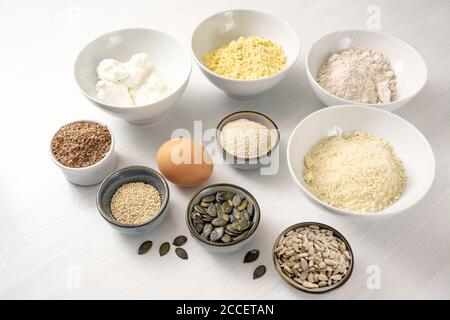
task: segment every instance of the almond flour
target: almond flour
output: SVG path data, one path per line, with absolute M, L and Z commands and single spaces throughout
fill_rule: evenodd
M 380 51 L 364 48 L 357 47 L 346 50 L 338 51 L 331 55 L 321 68 L 317 77 L 317 81 L 321 87 L 340 98 L 356 102 L 373 104 L 384 103 L 388 103 L 394 100 L 396 95 L 396 84 L 394 71 L 388 58 L 385 54 Z
M 404 191 L 406 180 L 406 175 L 402 162 L 395 153 L 393 147 L 382 138 L 365 132 L 354 132 L 343 136 L 328 137 L 319 141 L 304 158 L 304 180 L 311 192 L 321 200 L 335 207 L 358 213 L 371 213 L 378 212 L 388 207 L 398 200 Z

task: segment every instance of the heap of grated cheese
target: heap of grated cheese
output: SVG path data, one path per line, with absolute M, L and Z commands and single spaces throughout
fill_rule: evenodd
M 310 191 L 321 200 L 335 207 L 358 213 L 371 213 L 378 212 L 388 207 L 400 198 L 404 190 L 406 182 L 406 175 L 402 162 L 395 153 L 393 147 L 382 138 L 365 132 L 354 132 L 340 136 L 324 138 L 317 143 L 304 158 L 304 179 Z
M 272 75 L 283 70 L 287 61 L 283 48 L 269 40 L 266 40 L 258 36 L 253 36 L 245 37 L 241 36 L 238 40 L 234 40 L 229 43 L 224 43 L 220 48 L 205 53 L 203 57 L 203 62 L 208 69 L 222 76 L 230 78 L 248 80 L 256 79 Z

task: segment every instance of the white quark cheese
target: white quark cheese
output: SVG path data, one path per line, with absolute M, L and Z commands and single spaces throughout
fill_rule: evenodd
M 157 70 L 146 53 L 140 53 L 132 56 L 130 60 L 126 62 L 119 62 L 113 59 L 105 59 L 101 61 L 97 68 L 97 72 L 98 80 L 96 86 L 97 94 L 97 98 L 106 103 L 118 106 L 125 107 L 141 106 L 155 102 L 166 96 L 170 90 L 165 79 Z

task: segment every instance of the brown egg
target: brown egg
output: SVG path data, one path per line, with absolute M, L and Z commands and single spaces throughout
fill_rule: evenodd
M 213 169 L 213 163 L 211 158 L 207 151 L 200 145 L 189 139 L 178 138 L 167 141 L 163 144 L 158 151 L 156 159 L 159 169 L 166 179 L 175 184 L 182 187 L 190 187 L 199 185 L 208 179 L 212 173 Z

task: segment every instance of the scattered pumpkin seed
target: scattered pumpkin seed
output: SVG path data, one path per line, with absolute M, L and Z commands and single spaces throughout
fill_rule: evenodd
M 257 279 L 263 276 L 266 272 L 266 267 L 263 265 L 259 265 L 261 266 L 258 266 L 255 270 L 253 274 L 253 279 Z
M 138 254 L 141 255 L 146 253 L 151 249 L 152 245 L 152 241 L 147 241 L 143 242 L 140 246 L 138 250 Z
M 188 259 L 188 255 L 186 251 L 182 248 L 176 248 L 175 251 L 178 257 L 184 260 L 187 260 Z
M 251 250 L 245 255 L 243 263 L 250 263 L 256 261 L 258 258 L 260 253 L 259 250 L 255 249 Z
M 187 237 L 183 235 L 179 235 L 181 236 L 178 236 L 174 239 L 173 244 L 174 245 L 178 247 L 179 246 L 180 246 L 184 245 L 187 241 Z
M 159 250 L 160 256 L 164 256 L 165 255 L 169 252 L 170 248 L 170 246 L 169 242 L 165 242 L 160 246 Z

